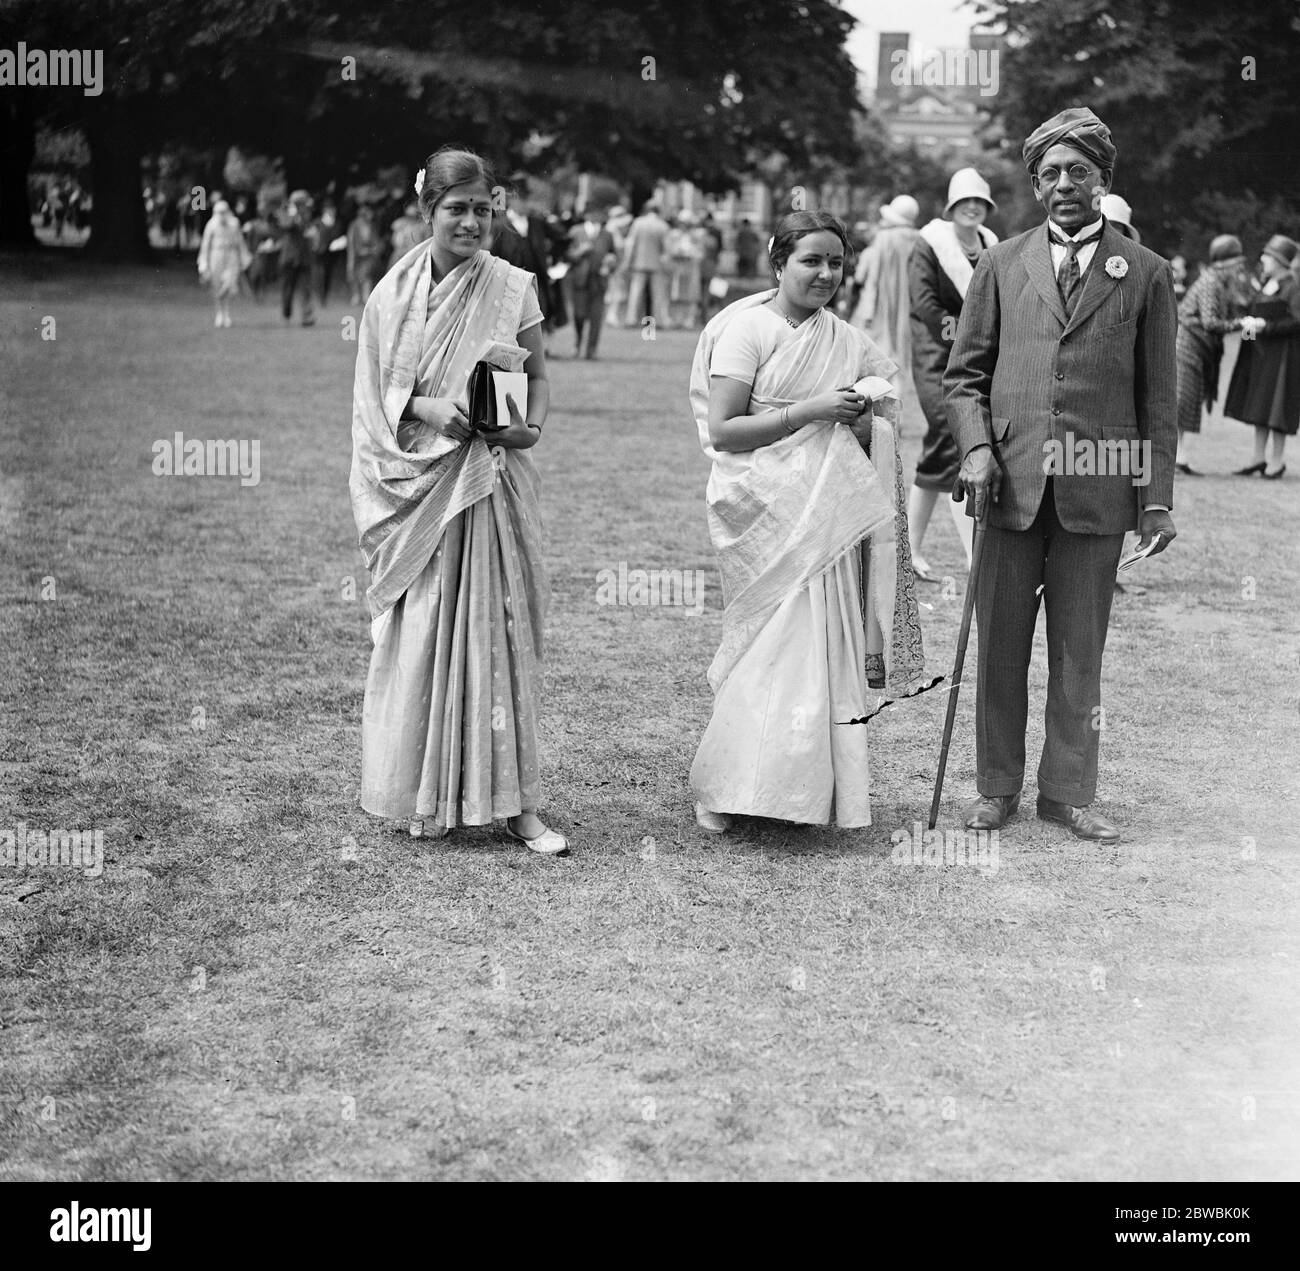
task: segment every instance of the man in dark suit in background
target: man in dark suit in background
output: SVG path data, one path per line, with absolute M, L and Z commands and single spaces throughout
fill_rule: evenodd
M 539 302 L 544 317 L 543 330 L 546 336 L 566 323 L 558 286 L 550 277 L 549 271 L 552 263 L 549 238 L 545 221 L 526 204 L 522 210 L 513 206 L 495 213 L 493 234 L 487 248 L 492 254 L 535 275 Z M 525 190 L 527 178 L 517 173 L 514 179 Z
M 586 333 L 586 359 L 595 360 L 605 316 L 605 298 L 608 279 L 618 262 L 614 239 L 605 226 L 607 214 L 605 208 L 587 208 L 582 221 L 570 230 L 567 257 L 571 267 L 568 273 L 575 335 L 575 357 L 582 356 L 584 329 Z
M 314 325 L 318 280 L 316 274 L 316 247 L 318 240 L 317 228 L 312 216 L 313 204 L 310 194 L 305 190 L 296 190 L 279 216 L 281 293 L 282 313 L 286 323 L 291 320 L 295 293 L 301 283 L 301 324 L 305 327 Z
M 975 515 L 988 520 L 975 601 L 979 628 L 976 798 L 967 810 L 967 828 L 997 830 L 1017 811 L 1024 776 L 1028 670 L 1041 590 L 1046 611 L 1049 674 L 1045 744 L 1037 775 L 1039 817 L 1064 824 L 1082 839 L 1113 843 L 1120 831 L 1091 806 L 1097 782 L 1101 667 L 1118 562 L 1127 529 L 1140 529 L 1140 545 L 1163 551 L 1176 535 L 1171 514 L 1176 441 L 1175 307 L 1169 263 L 1117 232 L 1098 211 L 1112 179 L 1116 150 L 1106 126 L 1088 109 L 1076 106 L 1046 121 L 1026 140 L 1022 154 L 1048 222 L 983 253 L 971 282 L 944 381 L 949 422 L 963 459 L 954 496 L 973 498 Z

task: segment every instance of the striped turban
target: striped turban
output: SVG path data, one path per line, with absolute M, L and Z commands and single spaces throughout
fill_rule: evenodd
M 1110 131 L 1091 109 L 1084 107 L 1071 107 L 1044 122 L 1025 139 L 1022 153 L 1026 167 L 1031 174 L 1035 173 L 1039 162 L 1047 151 L 1057 144 L 1066 144 L 1088 157 L 1101 169 L 1113 170 L 1117 153 Z

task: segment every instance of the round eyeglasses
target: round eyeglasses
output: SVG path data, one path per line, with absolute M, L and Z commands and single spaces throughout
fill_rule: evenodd
M 1092 170 L 1088 165 L 1081 163 L 1075 163 L 1066 168 L 1072 183 L 1078 185 L 1084 183 L 1092 174 Z M 1040 184 L 1047 186 L 1054 186 L 1059 182 L 1061 175 L 1061 170 L 1053 167 L 1041 168 L 1035 175 Z

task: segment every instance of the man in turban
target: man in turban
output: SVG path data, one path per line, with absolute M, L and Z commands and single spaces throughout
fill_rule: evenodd
M 1111 226 L 1098 209 L 1111 183 L 1117 152 L 1109 131 L 1091 110 L 1075 106 L 1046 121 L 1025 141 L 1023 153 L 1036 199 L 1046 208 L 1047 222 L 983 252 L 971 280 L 944 382 L 949 423 L 963 458 L 953 497 L 968 498 L 987 527 L 975 599 L 979 631 L 976 720 L 977 797 L 966 811 L 967 828 L 997 830 L 1016 812 L 1024 776 L 1029 667 L 1040 594 L 1047 616 L 1048 676 L 1044 747 L 1037 774 L 1038 817 L 1063 824 L 1084 840 L 1114 842 L 1118 827 L 1091 807 L 1097 782 L 1101 667 L 1117 566 L 1127 529 L 1138 529 L 1141 547 L 1163 552 L 1176 534 L 1170 514 L 1176 445 L 1175 306 L 1170 265 Z
M 1117 154 L 1109 129 L 1088 107 L 1072 107 L 1047 120 L 1029 135 L 1022 146 L 1022 157 L 1031 176 L 1035 173 L 1041 161 L 1053 146 L 1066 144 L 1106 174 L 1105 186 L 1109 187 Z

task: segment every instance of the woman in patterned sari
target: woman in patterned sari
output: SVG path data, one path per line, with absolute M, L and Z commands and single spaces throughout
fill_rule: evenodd
M 866 715 L 868 689 L 886 687 L 896 697 L 920 691 L 923 661 L 902 480 L 894 433 L 899 403 L 885 377 L 898 369 L 862 331 L 828 311 L 850 251 L 846 227 L 826 212 L 799 212 L 781 220 L 769 252 L 778 287 L 732 304 L 707 325 L 697 347 L 690 394 L 703 448 L 714 463 L 707 492 L 710 532 L 719 561 L 725 606 L 722 643 L 708 674 L 716 702 L 691 772 L 698 824 L 714 833 L 729 829 L 732 814 L 758 815 L 792 822 L 856 827 L 870 825 L 867 732 L 850 722 Z
M 407 251 L 375 288 L 362 316 L 355 379 L 350 497 L 369 571 L 373 647 L 363 712 L 362 807 L 373 815 L 408 820 L 413 836 L 440 837 L 459 824 L 484 825 L 505 818 L 507 833 L 541 855 L 565 855 L 568 842 L 540 821 L 536 723 L 542 629 L 548 591 L 541 555 L 536 471 L 527 450 L 539 440 L 550 402 L 534 277 L 489 254 L 494 178 L 477 155 L 447 147 L 430 157 L 415 184 L 433 236 Z M 504 370 L 527 370 L 527 418 L 510 402 L 510 425 L 487 440 L 467 425 L 467 388 L 472 369 L 481 358 Z

